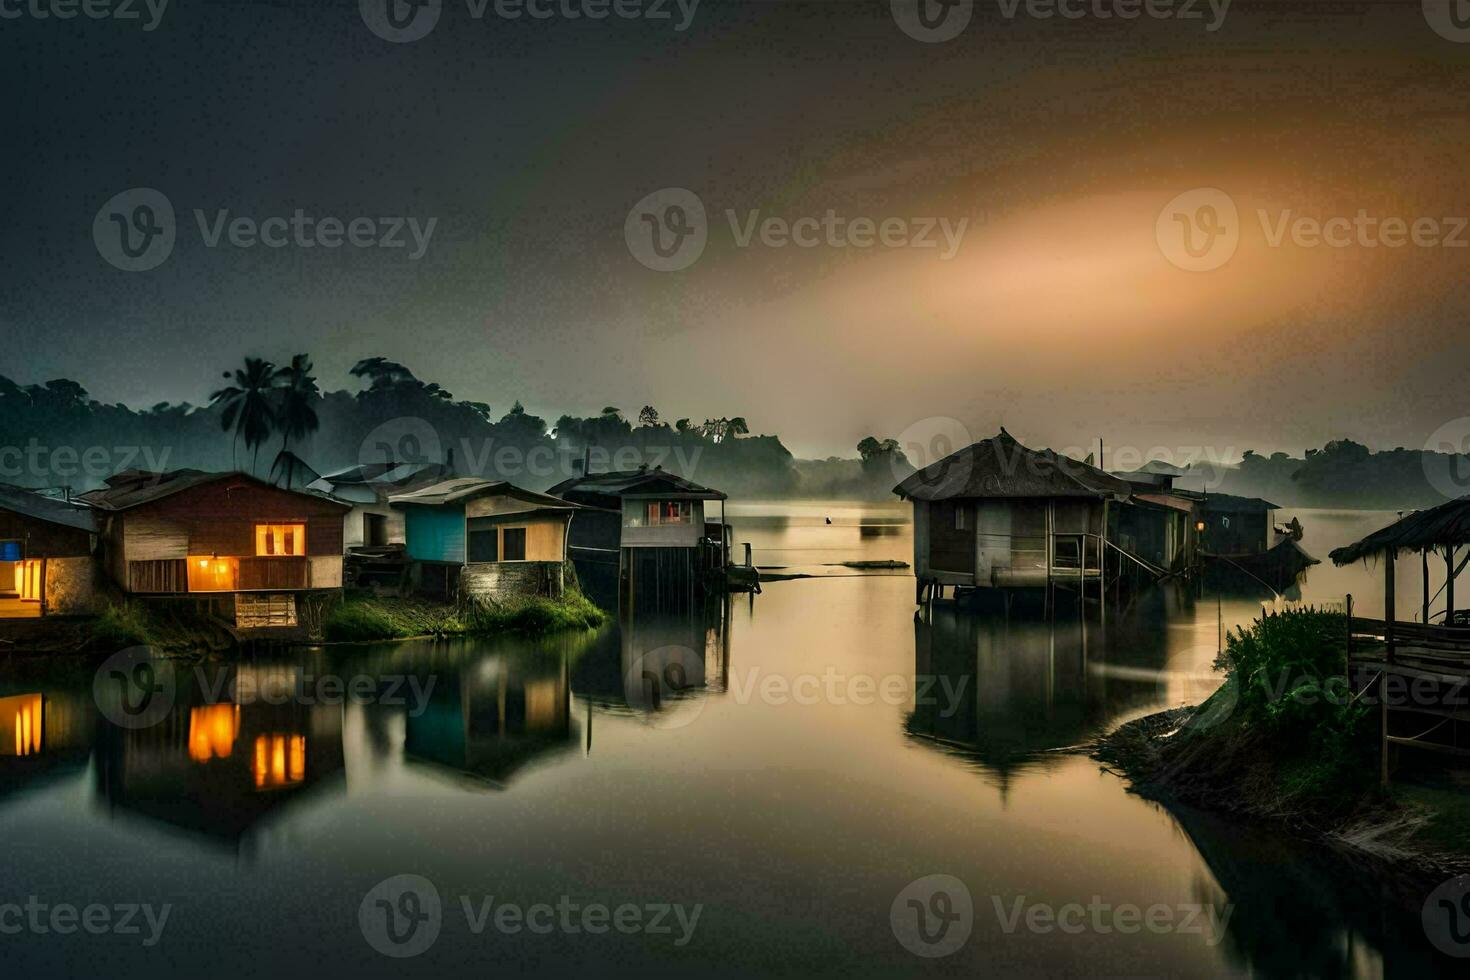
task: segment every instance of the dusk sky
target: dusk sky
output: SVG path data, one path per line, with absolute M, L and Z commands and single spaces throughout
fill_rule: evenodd
M 1297 3 L 1237 0 L 1223 13 L 1200 0 L 1196 18 L 1101 18 L 1090 4 L 1072 21 L 983 0 L 955 39 L 929 44 L 905 33 L 888 2 L 714 2 L 663 4 L 670 19 L 507 19 L 449 0 L 425 37 L 396 44 L 374 34 L 354 2 L 179 2 L 131 21 L 34 17 L 50 0 L 2 0 L 0 56 L 8 179 L 0 216 L 5 267 L 0 326 L 9 340 L 0 373 L 24 384 L 71 376 L 107 402 L 204 401 L 222 372 L 252 353 L 280 362 L 309 351 L 325 388 L 355 387 L 346 370 L 362 356 L 385 355 L 500 414 L 517 399 L 544 416 L 656 405 L 666 418 L 741 415 L 801 455 L 848 454 L 863 435 L 895 436 L 933 417 L 956 417 L 980 439 L 1002 424 L 1034 445 L 1210 446 L 1218 454 L 1303 448 L 1348 435 L 1378 448 L 1419 447 L 1440 424 L 1464 414 L 1470 150 L 1470 35 L 1411 1 Z M 176 212 L 174 249 L 155 269 L 124 272 L 101 254 L 93 224 L 111 198 L 134 187 L 158 190 Z M 688 268 L 656 272 L 633 255 L 640 200 L 665 188 L 687 188 L 705 207 L 708 245 Z M 311 220 L 371 218 L 375 241 L 402 217 L 401 247 L 207 244 L 219 219 L 290 217 L 299 209 Z M 1199 188 L 1217 188 L 1238 211 L 1220 226 L 1239 245 L 1219 268 L 1193 271 L 1169 244 L 1169 202 Z M 936 243 L 858 247 L 859 220 Z M 809 248 L 757 229 L 742 246 L 752 215 L 805 226 Z M 1318 242 L 1294 220 L 1359 219 L 1337 245 Z M 1184 199 L 1190 221 L 1220 214 L 1214 197 Z M 1420 230 L 1395 245 L 1386 218 Z

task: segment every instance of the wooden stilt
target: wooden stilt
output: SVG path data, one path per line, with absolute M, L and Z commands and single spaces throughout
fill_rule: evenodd
M 1396 550 L 1390 548 L 1385 557 L 1385 663 L 1379 688 L 1381 734 L 1380 771 L 1380 783 L 1385 786 L 1389 784 L 1391 767 L 1389 733 L 1388 681 L 1389 671 L 1395 659 L 1395 580 Z
M 1455 593 L 1454 588 L 1456 573 L 1454 563 L 1455 549 L 1454 545 L 1448 545 L 1445 551 L 1447 580 L 1445 585 L 1446 601 L 1446 611 L 1445 626 L 1453 625 L 1453 616 L 1455 609 Z
M 1422 560 L 1422 622 L 1427 626 L 1430 622 L 1430 605 L 1431 601 L 1430 590 L 1429 555 L 1431 549 L 1426 547 L 1421 554 Z

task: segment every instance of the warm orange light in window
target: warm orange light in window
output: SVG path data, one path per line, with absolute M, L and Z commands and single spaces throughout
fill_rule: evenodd
M 239 706 L 230 704 L 217 704 L 192 708 L 190 713 L 189 756 L 195 762 L 206 762 L 216 758 L 228 758 L 232 753 L 239 727 Z
M 0 733 L 14 736 L 10 738 L 0 738 L 0 755 L 26 756 L 39 753 L 42 745 L 42 694 L 27 694 L 0 699 Z
M 305 556 L 305 524 L 268 524 L 256 526 L 256 556 Z
M 273 734 L 257 736 L 254 745 L 253 773 L 256 789 L 271 789 L 301 783 L 305 777 L 306 751 L 306 738 L 300 735 Z
M 212 592 L 235 591 L 238 587 L 238 559 L 232 557 L 224 558 L 195 557 L 190 559 L 188 567 L 188 583 L 190 592 Z

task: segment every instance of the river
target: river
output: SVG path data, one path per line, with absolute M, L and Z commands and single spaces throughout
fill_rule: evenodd
M 163 713 L 147 720 L 124 713 L 86 667 L 12 659 L 0 667 L 0 721 L 18 720 L 0 750 L 0 927 L 8 971 L 17 976 L 308 975 L 663 975 L 1386 976 L 1443 971 L 1415 915 L 1401 914 L 1372 879 L 1325 849 L 1190 811 L 1172 813 L 1139 798 L 1074 747 L 1124 721 L 1210 694 L 1220 633 L 1258 615 L 1261 600 L 1162 590 L 1106 623 L 961 613 L 943 605 L 916 619 L 912 576 L 902 571 L 857 572 L 837 562 L 911 558 L 911 531 L 903 507 L 845 503 L 732 504 L 736 542 L 751 542 L 757 564 L 817 577 L 771 583 L 712 617 L 611 623 L 598 632 L 538 640 L 450 641 L 296 651 L 170 671 Z M 1301 598 L 1381 610 L 1380 573 L 1331 567 L 1326 552 L 1392 520 L 1392 514 L 1300 511 L 1307 549 L 1325 562 L 1308 572 Z M 1417 566 L 1403 564 L 1401 608 L 1418 608 Z M 96 917 L 94 931 L 52 913 L 67 906 Z

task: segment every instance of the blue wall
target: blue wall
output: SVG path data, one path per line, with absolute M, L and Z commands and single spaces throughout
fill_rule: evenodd
M 424 506 L 406 506 L 406 548 L 410 558 L 421 560 L 449 562 L 463 564 L 465 557 L 465 516 L 462 504 L 432 507 Z

